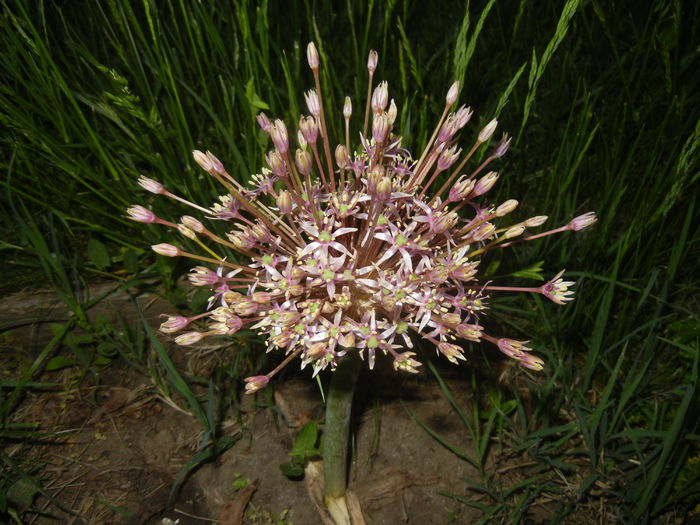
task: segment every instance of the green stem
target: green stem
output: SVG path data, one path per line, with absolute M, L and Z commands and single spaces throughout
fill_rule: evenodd
M 327 397 L 323 445 L 323 458 L 325 489 L 325 498 L 338 498 L 345 495 L 347 484 L 347 461 L 349 430 L 354 392 L 362 361 L 356 354 L 351 353 L 347 357 L 341 360 L 332 375 L 330 386 Z

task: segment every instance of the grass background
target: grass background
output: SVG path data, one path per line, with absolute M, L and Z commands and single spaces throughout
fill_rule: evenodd
M 150 255 L 147 245 L 170 240 L 161 230 L 131 223 L 122 216 L 128 204 L 151 202 L 134 184 L 140 174 L 155 178 L 198 203 L 213 201 L 217 189 L 195 169 L 191 149 L 212 149 L 242 181 L 260 168 L 267 143 L 253 121 L 258 110 L 296 123 L 311 76 L 305 65 L 305 42 L 315 40 L 323 59 L 322 79 L 329 106 L 339 109 L 346 94 L 362 107 L 368 49 L 380 52 L 378 79 L 387 79 L 399 109 L 399 126 L 410 150 L 419 150 L 441 110 L 446 89 L 456 77 L 464 82 L 460 99 L 476 109 L 472 133 L 496 115 L 515 140 L 502 165 L 497 197 L 519 199 L 522 215 L 547 213 L 555 225 L 589 209 L 598 212 L 599 222 L 587 233 L 550 238 L 510 251 L 494 272 L 509 272 L 541 262 L 547 275 L 566 267 L 578 281 L 576 301 L 562 309 L 530 297 L 507 299 L 495 305 L 491 315 L 514 336 L 531 339 L 549 367 L 537 378 L 514 373 L 504 385 L 484 387 L 474 370 L 474 388 L 483 392 L 482 410 L 454 405 L 475 443 L 483 443 L 477 458 L 457 456 L 480 465 L 482 478 L 470 482 L 492 502 L 480 504 L 485 519 L 516 523 L 523 508 L 543 493 L 562 495 L 554 521 L 586 501 L 604 499 L 621 522 L 640 523 L 692 509 L 700 493 L 698 374 L 700 223 L 697 210 L 700 139 L 699 4 L 679 1 L 554 1 L 422 2 L 407 0 L 356 2 L 156 2 L 152 1 L 34 2 L 2 0 L 0 84 L 2 237 L 3 293 L 51 286 L 75 314 L 36 357 L 19 383 L 3 383 L 2 440 L 22 439 L 42 430 L 16 427 L 11 421 L 16 403 L 50 362 L 57 368 L 57 348 L 93 376 L 120 355 L 145 368 L 148 334 L 138 328 L 118 338 L 114 327 L 89 322 L 86 311 L 101 298 L 85 295 L 86 283 L 107 278 L 123 289 L 159 278 L 169 299 L 183 308 L 188 302 L 174 280 L 186 267 Z M 530 482 L 507 488 L 483 463 L 492 434 L 506 434 L 513 451 L 527 451 L 537 462 Z M 217 427 L 204 409 L 216 394 L 198 400 L 155 340 L 151 339 L 170 376 L 153 378 L 164 392 L 178 393 L 214 439 Z M 39 477 L 4 454 L 3 485 L 11 488 L 18 473 L 35 480 Z M 575 488 L 564 489 L 560 481 L 583 464 L 587 475 Z M 235 384 L 255 360 L 251 359 L 224 372 Z M 165 218 L 178 212 L 161 201 L 152 203 Z M 532 395 L 527 402 L 510 384 L 523 384 Z M 89 339 L 75 342 L 69 334 L 78 326 Z M 1 499 L 0 511 L 17 513 L 11 501 Z M 478 505 L 457 495 L 447 495 L 467 505 Z

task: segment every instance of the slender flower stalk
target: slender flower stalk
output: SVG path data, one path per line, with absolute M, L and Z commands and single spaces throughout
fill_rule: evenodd
M 526 369 L 541 370 L 544 364 L 524 342 L 485 334 L 484 321 L 491 292 L 538 292 L 559 305 L 572 300 L 571 281 L 563 281 L 562 272 L 539 288 L 507 287 L 481 281 L 478 274 L 482 256 L 492 250 L 562 232 L 583 230 L 597 221 L 593 211 L 575 218 L 565 225 L 542 233 L 528 233 L 545 222 L 547 216 L 535 216 L 516 223 L 496 224 L 519 206 L 514 198 L 494 206 L 486 197 L 500 177 L 496 171 L 481 172 L 506 153 L 510 140 L 505 134 L 478 167 L 464 171 L 473 155 L 490 141 L 498 125 L 495 119 L 484 126 L 473 143 L 461 148 L 459 133 L 474 113 L 464 105 L 451 113 L 460 89 L 456 82 L 447 91 L 444 110 L 418 161 L 402 146 L 402 138 L 393 132 L 398 110 L 385 82 L 372 86 L 379 56 L 371 50 L 367 64 L 369 76 L 365 115 L 359 144 L 350 148 L 352 103 L 346 97 L 342 113 L 346 129 L 332 151 L 319 75 L 320 56 L 312 42 L 306 52 L 316 88 L 304 94 L 310 115 L 299 117 L 298 150 L 293 149 L 285 123 L 260 114 L 256 119 L 275 147 L 265 155 L 265 167 L 251 179 L 252 189 L 243 186 L 230 176 L 221 162 L 209 152 L 193 151 L 194 161 L 225 188 L 218 201 L 206 209 L 171 193 L 160 183 L 142 176 L 138 183 L 147 191 L 174 199 L 203 213 L 214 223 L 228 222 L 224 237 L 216 234 L 192 216 L 183 216 L 179 224 L 166 222 L 141 205 L 128 208 L 129 219 L 172 227 L 207 253 L 206 257 L 162 242 L 151 248 L 162 256 L 185 257 L 212 265 L 194 267 L 189 281 L 212 290 L 207 313 L 192 317 L 172 316 L 160 328 L 168 333 L 191 329 L 175 338 L 177 344 L 192 345 L 208 337 L 234 334 L 244 326 L 266 336 L 268 351 L 279 351 L 287 357 L 271 372 L 246 379 L 246 394 L 265 388 L 278 371 L 298 358 L 302 367 L 311 367 L 314 376 L 324 369 L 338 370 L 330 386 L 326 433 L 327 438 L 326 497 L 342 498 L 346 484 L 344 463 L 352 394 L 362 359 L 372 369 L 377 358 L 389 358 L 395 369 L 416 374 L 420 365 L 411 349 L 419 337 L 454 364 L 470 360 L 459 340 L 490 343 Z M 191 326 L 204 323 L 208 326 L 193 330 Z

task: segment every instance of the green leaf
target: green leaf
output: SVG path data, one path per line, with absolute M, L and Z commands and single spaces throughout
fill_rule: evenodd
M 88 242 L 87 249 L 89 257 L 95 266 L 100 269 L 105 269 L 110 265 L 111 259 L 105 245 L 97 239 L 91 238 Z
M 285 476 L 291 479 L 299 479 L 303 477 L 304 471 L 303 467 L 299 464 L 295 462 L 286 462 L 281 464 L 280 465 L 280 469 Z
M 542 270 L 542 266 L 544 263 L 544 261 L 539 261 L 528 267 L 515 272 L 511 274 L 513 277 L 517 277 L 542 281 L 546 280 L 541 276 Z
M 251 107 L 255 109 L 268 110 L 270 109 L 269 105 L 260 98 L 255 91 L 254 82 L 254 78 L 251 77 L 246 86 L 246 97 Z
M 75 365 L 75 360 L 71 359 L 64 356 L 55 356 L 49 360 L 45 368 L 46 371 L 54 371 L 66 368 Z
M 318 426 L 315 421 L 311 421 L 303 426 L 295 438 L 294 446 L 291 455 L 294 457 L 298 457 L 303 460 L 304 459 L 315 455 L 319 452 L 315 447 L 318 440 Z

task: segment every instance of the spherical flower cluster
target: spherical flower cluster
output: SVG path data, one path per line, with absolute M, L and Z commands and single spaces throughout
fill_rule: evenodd
M 458 340 L 491 342 L 505 354 L 529 369 L 542 370 L 543 360 L 531 354 L 526 342 L 487 335 L 481 325 L 491 290 L 538 292 L 560 305 L 571 299 L 573 282 L 561 280 L 561 272 L 540 288 L 497 287 L 479 280 L 480 257 L 491 250 L 566 230 L 580 230 L 596 221 L 593 212 L 577 217 L 566 225 L 543 233 L 527 235 L 527 230 L 541 225 L 548 219 L 541 215 L 503 226 L 499 222 L 519 205 L 512 199 L 496 205 L 483 200 L 500 176 L 486 167 L 506 153 L 511 139 L 504 135 L 468 174 L 462 170 L 493 137 L 498 122 L 488 122 L 466 153 L 458 144 L 458 134 L 471 118 L 473 110 L 463 106 L 451 112 L 460 90 L 457 81 L 450 87 L 438 125 L 418 161 L 402 145 L 402 138 L 393 132 L 398 107 L 389 97 L 386 81 L 372 87 L 378 56 L 373 50 L 368 59 L 369 89 L 359 146 L 350 148 L 351 100 L 346 97 L 342 111 L 345 127 L 345 138 L 332 152 L 319 81 L 319 57 L 313 42 L 306 51 L 316 86 L 304 95 L 310 115 L 300 117 L 296 149 L 284 122 L 260 114 L 257 121 L 275 146 L 265 157 L 266 167 L 251 179 L 252 188 L 244 187 L 228 174 L 222 163 L 209 152 L 194 151 L 194 160 L 227 190 L 209 210 L 168 192 L 161 184 L 143 176 L 138 182 L 146 190 L 174 198 L 206 214 L 209 218 L 233 223 L 223 239 L 192 216 L 184 216 L 178 224 L 165 221 L 140 205 L 127 210 L 131 220 L 168 225 L 200 245 L 207 255 L 188 253 L 170 244 L 153 245 L 153 251 L 165 256 L 184 256 L 211 264 L 193 268 L 188 277 L 193 284 L 211 289 L 208 312 L 193 317 L 169 316 L 160 329 L 166 333 L 181 332 L 196 321 L 207 319 L 209 329 L 184 332 L 174 340 L 181 345 L 191 345 L 209 336 L 234 334 L 244 326 L 266 336 L 269 350 L 280 349 L 288 357 L 271 373 L 246 379 L 248 393 L 263 388 L 279 369 L 298 356 L 302 367 L 312 365 L 314 374 L 328 367 L 333 369 L 348 352 L 357 352 L 373 368 L 377 355 L 390 356 L 396 369 L 415 373 L 419 365 L 412 350 L 415 336 L 433 344 L 438 352 L 454 363 L 466 360 Z M 247 264 L 232 263 L 231 252 L 248 260 Z

